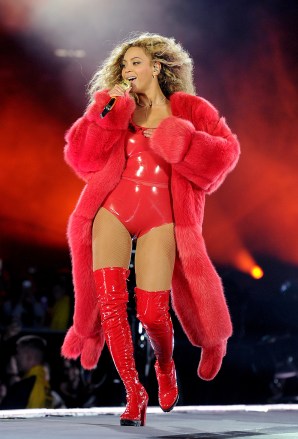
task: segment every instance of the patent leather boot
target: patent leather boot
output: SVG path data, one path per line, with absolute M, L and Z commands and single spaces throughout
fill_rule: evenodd
M 155 364 L 155 368 L 158 384 L 158 393 L 159 405 L 163 411 L 168 412 L 172 410 L 177 403 L 179 398 L 174 361 L 172 357 L 173 353 L 173 328 L 171 318 L 169 312 L 169 302 L 170 290 L 149 292 L 136 287 L 135 291 L 137 306 L 137 317 L 140 321 L 145 329 L 152 345 L 157 360 Z
M 126 280 L 130 271 L 119 267 L 111 267 L 109 268 L 103 268 L 95 271 L 94 275 L 98 296 L 98 301 L 100 309 L 101 321 L 104 331 L 106 342 L 118 372 L 125 386 L 127 403 L 126 408 L 120 419 L 120 425 L 127 426 L 144 426 L 146 421 L 146 411 L 148 403 L 148 396 L 146 391 L 140 383 L 137 371 L 135 365 L 131 330 L 128 322 L 127 313 L 128 292 L 126 286 Z

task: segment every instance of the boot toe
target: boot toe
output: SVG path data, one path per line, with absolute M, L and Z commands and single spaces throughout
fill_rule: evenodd
M 164 412 L 169 412 L 175 407 L 178 402 L 179 398 L 178 390 L 177 389 L 173 389 L 173 391 L 169 392 L 165 395 L 160 395 L 159 400 L 159 404 L 161 408 Z
M 173 360 L 171 362 L 170 369 L 168 373 L 162 373 L 160 369 L 158 362 L 155 363 L 155 367 L 159 388 L 158 394 L 159 404 L 161 408 L 164 412 L 169 412 L 174 408 L 177 403 L 179 398 L 175 367 Z

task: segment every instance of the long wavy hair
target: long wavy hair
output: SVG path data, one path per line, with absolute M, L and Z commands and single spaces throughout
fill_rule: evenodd
M 98 69 L 92 78 L 88 85 L 87 91 L 91 103 L 95 92 L 104 89 L 111 89 L 113 86 L 122 81 L 122 61 L 127 50 L 131 47 L 139 47 L 143 48 L 146 54 L 151 57 L 152 62 L 160 62 L 161 66 L 161 70 L 158 76 L 159 85 L 163 93 L 167 98 L 173 93 L 179 91 L 183 91 L 190 94 L 195 94 L 195 88 L 193 78 L 193 61 L 186 50 L 172 38 L 168 38 L 157 34 L 145 33 L 135 34 L 132 38 L 125 40 L 113 49 L 109 56 Z

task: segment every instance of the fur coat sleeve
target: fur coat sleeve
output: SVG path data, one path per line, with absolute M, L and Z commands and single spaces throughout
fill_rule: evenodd
M 174 115 L 163 120 L 155 132 L 152 139 L 152 148 L 167 161 L 172 164 L 173 169 L 183 176 L 193 184 L 202 189 L 207 193 L 211 193 L 216 190 L 223 181 L 226 176 L 236 165 L 239 155 L 239 144 L 236 137 L 231 131 L 225 122 L 225 118 L 220 118 L 216 109 L 208 102 L 201 98 L 193 96 L 187 96 L 187 101 L 185 104 L 188 110 L 184 112 L 182 117 Z M 186 100 L 186 95 L 177 92 L 180 96 Z M 173 111 L 175 115 L 175 100 L 172 105 Z
M 100 113 L 111 98 L 106 90 L 95 93 L 94 101 L 87 109 L 84 115 L 75 122 L 67 132 L 65 137 L 66 145 L 64 152 L 65 160 L 69 164 L 79 177 L 86 181 L 96 172 L 100 171 L 104 167 L 108 160 L 114 145 L 118 143 L 123 136 L 123 132 L 127 130 L 128 122 L 135 107 L 133 99 L 128 95 L 118 98 L 113 110 L 101 119 Z

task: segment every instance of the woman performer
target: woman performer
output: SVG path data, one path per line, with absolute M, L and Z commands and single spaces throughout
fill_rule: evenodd
M 67 358 L 81 357 L 81 364 L 87 369 L 95 368 L 105 340 L 126 390 L 127 406 L 119 421 L 121 425 L 145 425 L 148 396 L 139 379 L 135 365 L 131 332 L 127 317 L 128 294 L 126 285 L 133 238 L 137 239 L 135 261 L 136 283 L 135 293 L 137 316 L 147 332 L 156 356 L 155 369 L 159 387 L 159 404 L 163 411 L 171 411 L 178 400 L 175 366 L 173 360 L 173 329 L 169 311 L 169 299 L 171 291 L 173 307 L 190 342 L 203 348 L 198 373 L 201 378 L 208 380 L 214 378 L 220 368 L 232 327 L 223 292 L 221 281 L 207 255 L 201 231 L 205 195 L 216 190 L 236 164 L 239 153 L 238 141 L 214 107 L 204 99 L 196 96 L 192 77 L 193 63 L 187 52 L 171 38 L 145 33 L 126 41 L 115 48 L 90 82 L 90 103 L 84 115 L 73 124 L 66 136 L 65 158 L 67 162 L 87 184 L 69 221 L 68 234 L 72 257 L 75 300 L 74 324 L 67 333 L 61 352 Z

